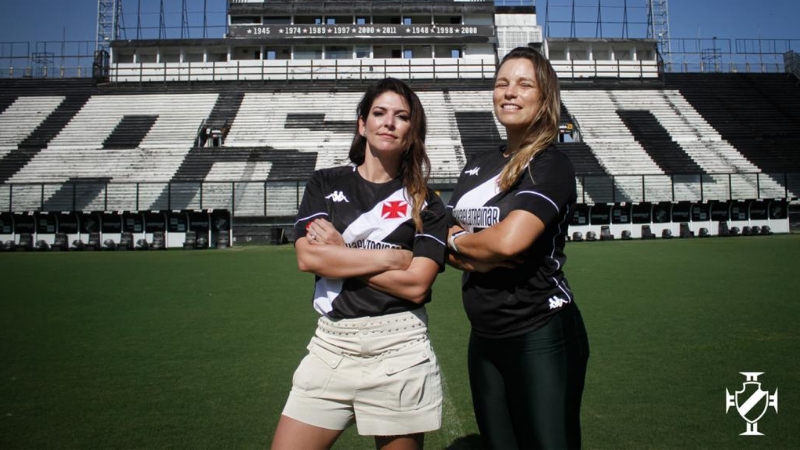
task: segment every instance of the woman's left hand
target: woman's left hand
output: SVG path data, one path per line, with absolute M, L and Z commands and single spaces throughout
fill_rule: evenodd
M 306 237 L 311 244 L 322 245 L 331 245 L 346 246 L 342 236 L 330 222 L 324 219 L 316 219 L 308 225 Z

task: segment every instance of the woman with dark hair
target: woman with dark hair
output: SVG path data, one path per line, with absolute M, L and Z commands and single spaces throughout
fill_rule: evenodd
M 563 270 L 566 260 L 564 246 L 576 198 L 575 174 L 570 160 L 553 145 L 557 139 L 560 114 L 560 96 L 557 76 L 549 62 L 534 49 L 522 47 L 511 51 L 503 58 L 496 74 L 493 97 L 495 115 L 507 133 L 507 143 L 495 151 L 479 156 L 466 164 L 447 207 L 451 225 L 448 240 L 450 252 L 448 263 L 464 271 L 462 290 L 463 303 L 471 324 L 468 363 L 474 409 L 480 432 L 487 446 L 496 449 L 535 448 L 580 448 L 580 407 L 589 352 L 586 330 Z
M 368 88 L 357 108 L 356 132 L 348 155 L 353 165 L 317 170 L 307 185 L 295 225 L 295 246 L 299 270 L 315 274 L 314 308 L 321 315 L 305 356 L 294 374 L 292 388 L 274 436 L 272 449 L 329 449 L 346 427 L 355 422 L 360 434 L 374 436 L 377 449 L 422 449 L 425 433 L 440 428 L 442 399 L 439 367 L 428 337 L 425 304 L 431 300 L 431 285 L 445 264 L 447 231 L 444 205 L 439 197 L 427 187 L 429 160 L 425 149 L 426 117 L 417 95 L 401 80 L 385 79 Z

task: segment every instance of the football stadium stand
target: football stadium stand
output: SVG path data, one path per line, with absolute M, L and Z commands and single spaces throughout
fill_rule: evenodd
M 749 235 L 789 231 L 789 208 L 800 192 L 800 87 L 790 59 L 783 73 L 667 73 L 655 39 L 543 39 L 533 2 L 449 1 L 347 2 L 364 8 L 345 14 L 332 2 L 273 2 L 229 0 L 229 30 L 222 39 L 112 40 L 106 66 L 91 78 L 0 77 L 0 249 L 30 249 L 40 240 L 51 249 L 142 249 L 227 247 L 240 242 L 291 242 L 292 225 L 306 181 L 314 170 L 348 163 L 348 150 L 355 127 L 355 107 L 368 83 L 388 75 L 403 78 L 418 92 L 428 118 L 427 145 L 431 162 L 431 183 L 447 200 L 461 169 L 475 155 L 496 149 L 506 136 L 492 112 L 492 78 L 497 61 L 507 49 L 528 44 L 548 54 L 560 76 L 562 92 L 562 133 L 557 145 L 575 164 L 579 203 L 571 227 L 574 240 L 601 240 L 731 234 L 730 229 L 746 229 Z

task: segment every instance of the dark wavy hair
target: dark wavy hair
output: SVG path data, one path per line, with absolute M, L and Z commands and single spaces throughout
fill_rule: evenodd
M 417 95 L 407 84 L 400 80 L 392 78 L 385 78 L 370 86 L 366 91 L 357 107 L 357 117 L 366 122 L 374 101 L 379 96 L 388 91 L 394 92 L 404 98 L 409 107 L 409 132 L 405 140 L 406 149 L 403 154 L 399 170 L 399 177 L 411 198 L 412 208 L 412 215 L 417 232 L 421 232 L 423 228 L 421 212 L 427 196 L 427 184 L 430 171 L 430 162 L 425 145 L 425 140 L 427 129 L 427 121 L 424 109 Z M 349 152 L 349 158 L 354 164 L 359 165 L 364 164 L 367 140 L 359 132 L 357 123 L 356 128 Z

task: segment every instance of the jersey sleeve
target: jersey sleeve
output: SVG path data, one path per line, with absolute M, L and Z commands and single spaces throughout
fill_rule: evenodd
M 567 207 L 575 201 L 576 195 L 575 175 L 573 167 L 567 156 L 557 152 L 550 151 L 535 158 L 528 169 L 524 172 L 511 209 L 520 209 L 530 212 L 547 224 L 562 215 Z
M 302 200 L 298 210 L 297 218 L 294 227 L 296 239 L 305 236 L 307 226 L 314 220 L 318 218 L 329 218 L 328 208 L 323 195 L 322 178 L 321 174 L 318 170 L 312 176 L 305 188 Z
M 457 203 L 459 197 L 460 199 L 459 191 L 458 187 L 464 185 L 465 178 L 465 170 L 467 170 L 467 166 L 465 165 L 460 174 L 457 180 L 456 187 L 454 191 L 451 195 L 449 200 L 445 208 L 445 214 L 446 228 L 448 229 L 453 226 L 458 224 L 453 214 L 454 207 Z
M 416 234 L 413 247 L 413 253 L 414 257 L 426 257 L 433 260 L 442 267 L 444 267 L 446 254 L 447 222 L 445 207 L 443 202 L 437 194 L 430 192 L 427 198 L 427 206 L 422 210 L 423 228 L 422 232 Z

